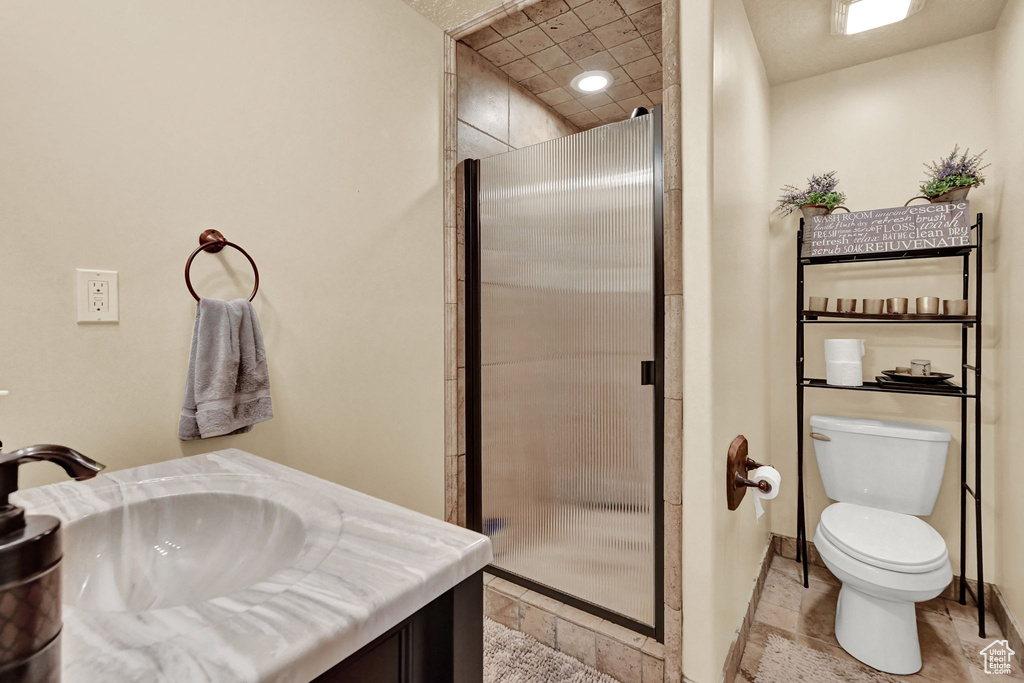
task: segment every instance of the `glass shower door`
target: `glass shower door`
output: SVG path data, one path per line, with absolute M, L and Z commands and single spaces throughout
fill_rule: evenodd
M 660 600 L 660 394 L 655 363 L 660 349 L 660 111 L 475 162 L 478 201 L 470 212 L 470 289 L 468 313 L 477 343 L 476 377 L 471 379 L 471 410 L 470 447 L 479 449 L 479 525 L 492 539 L 497 570 L 631 622 L 654 628 Z

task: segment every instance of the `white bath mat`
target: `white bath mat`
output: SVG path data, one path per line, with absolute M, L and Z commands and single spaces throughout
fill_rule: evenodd
M 899 683 L 899 679 L 870 668 L 863 664 L 841 660 L 773 634 L 768 636 L 767 644 L 761 658 L 755 679 L 756 683 Z
M 484 632 L 484 683 L 618 683 L 615 679 L 592 668 L 565 654 L 557 651 L 522 633 L 508 628 L 489 619 L 485 619 Z

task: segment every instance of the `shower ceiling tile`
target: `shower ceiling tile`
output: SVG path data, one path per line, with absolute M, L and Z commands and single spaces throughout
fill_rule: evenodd
M 662 34 L 661 30 L 659 30 L 643 36 L 651 49 L 659 55 L 661 54 L 662 46 Z
M 619 65 L 616 59 L 608 51 L 604 51 L 578 61 L 577 64 L 585 70 L 598 70 L 609 71 Z
M 661 72 L 659 72 L 646 76 L 635 81 L 637 84 L 645 93 L 660 92 L 662 86 L 661 77 Z
M 564 0 L 542 0 L 536 4 L 525 8 L 522 11 L 535 23 L 541 23 L 569 11 L 569 7 Z
M 594 30 L 593 33 L 601 42 L 607 48 L 611 48 L 638 38 L 641 35 L 635 27 L 630 18 L 624 17 L 619 20 Z
M 569 121 L 583 129 L 591 128 L 601 123 L 600 119 L 590 111 L 587 111 L 582 113 L 574 115 L 568 117 Z
M 550 71 L 559 67 L 567 65 L 573 61 L 560 46 L 553 46 L 534 54 L 530 55 L 530 59 L 543 71 Z
M 578 7 L 575 11 L 577 15 L 589 29 L 594 29 L 609 24 L 625 16 L 625 12 L 616 0 L 593 0 Z
M 560 104 L 575 100 L 569 92 L 562 88 L 556 88 L 538 95 L 540 99 L 550 106 L 555 107 Z
M 546 74 L 542 74 L 522 81 L 522 85 L 535 94 L 539 94 L 557 88 L 557 84 Z
M 487 46 L 502 40 L 502 36 L 489 26 L 481 30 L 476 32 L 465 38 L 465 42 L 472 48 L 478 51 Z
M 615 102 L 621 102 L 629 98 L 641 95 L 642 92 L 635 82 L 630 81 L 625 83 L 608 88 L 607 93 Z
M 494 64 L 499 67 L 522 58 L 524 55 L 507 41 L 503 40 L 486 47 L 480 50 L 479 53 Z
M 464 42 L 575 124 L 583 129 L 624 119 L 638 106 L 648 107 L 661 102 L 661 0 L 542 0 L 464 38 Z M 613 80 L 606 91 L 594 94 L 581 93 L 570 86 L 573 78 L 587 70 L 602 70 L 611 73 Z
M 542 70 L 528 58 L 524 58 L 501 67 L 503 71 L 517 81 L 528 79 L 541 74 Z
M 554 109 L 560 114 L 566 117 L 588 111 L 585 106 L 576 100 L 569 100 L 553 106 Z
M 593 33 L 587 33 L 568 40 L 560 44 L 560 48 L 573 60 L 578 60 L 589 56 L 603 50 L 604 46 Z
M 526 56 L 538 52 L 555 44 L 537 25 L 532 27 L 506 39 Z
M 558 42 L 586 33 L 588 29 L 575 13 L 570 12 L 559 16 L 542 23 L 538 25 L 553 41 Z
M 661 71 L 662 67 L 660 61 L 654 55 L 631 63 L 623 67 L 625 71 L 631 78 L 636 79 L 645 77 L 655 73 Z
M 644 58 L 652 55 L 652 52 L 643 38 L 637 38 L 629 42 L 612 48 L 609 51 L 619 64 L 623 65 L 627 65 Z
M 660 0 L 618 0 L 627 14 L 633 14 L 639 11 L 655 5 L 660 5 Z
M 524 13 L 520 11 L 501 18 L 494 22 L 491 27 L 503 36 L 507 37 L 524 30 L 534 25 L 534 22 Z
M 659 5 L 638 12 L 630 17 L 634 25 L 641 35 L 646 35 L 655 31 L 661 31 L 661 9 Z
M 616 121 L 621 120 L 626 113 L 621 106 L 613 102 L 593 110 L 591 111 L 603 121 Z

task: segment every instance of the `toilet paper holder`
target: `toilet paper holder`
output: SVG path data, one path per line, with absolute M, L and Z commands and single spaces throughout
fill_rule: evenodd
M 748 456 L 748 442 L 744 435 L 739 435 L 732 442 L 729 447 L 726 471 L 727 499 L 729 511 L 736 510 L 745 496 L 747 488 L 757 488 L 764 493 L 770 492 L 772 487 L 768 481 L 754 482 L 746 477 L 747 471 L 763 466 Z

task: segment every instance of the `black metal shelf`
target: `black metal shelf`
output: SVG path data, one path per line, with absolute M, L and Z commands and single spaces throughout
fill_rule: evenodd
M 975 242 L 968 246 L 926 250 L 808 257 L 802 257 L 804 222 L 801 218 L 797 242 L 796 356 L 798 489 L 797 530 L 797 560 L 803 563 L 804 587 L 809 586 L 804 491 L 804 391 L 811 388 L 910 395 L 943 396 L 960 399 L 960 445 L 961 465 L 959 602 L 965 605 L 968 593 L 976 600 L 978 610 L 979 636 L 985 638 L 985 590 L 972 591 L 965 580 L 967 557 L 967 497 L 969 493 L 974 502 L 977 580 L 979 586 L 984 586 L 981 475 L 982 419 L 982 241 L 983 215 L 978 213 L 976 224 L 971 227 Z M 923 388 L 883 385 L 876 381 L 857 387 L 831 386 L 824 379 L 804 377 L 805 329 L 807 324 L 905 324 L 958 325 L 961 331 L 961 373 L 959 386 L 952 384 Z M 961 257 L 963 270 L 962 299 L 970 299 L 972 294 L 971 254 L 974 258 L 973 300 L 975 316 L 878 315 L 804 310 L 805 266 L 822 265 Z M 974 486 L 968 485 L 968 403 L 973 400 L 974 411 L 973 449 L 974 453 Z M 974 328 L 973 364 L 969 363 L 969 328 Z
M 804 310 L 798 322 L 805 324 L 947 324 L 973 326 L 977 321 L 976 316 L 930 315 L 910 314 L 870 314 L 849 312 L 809 311 Z
M 950 384 L 938 384 L 933 387 L 926 385 L 912 385 L 896 386 L 882 385 L 875 381 L 864 381 L 863 386 L 840 386 L 828 384 L 825 379 L 813 378 L 805 378 L 802 387 L 807 388 L 819 388 L 852 391 L 863 391 L 887 393 L 925 395 L 951 397 L 967 399 L 976 397 L 964 391 L 962 387 Z

